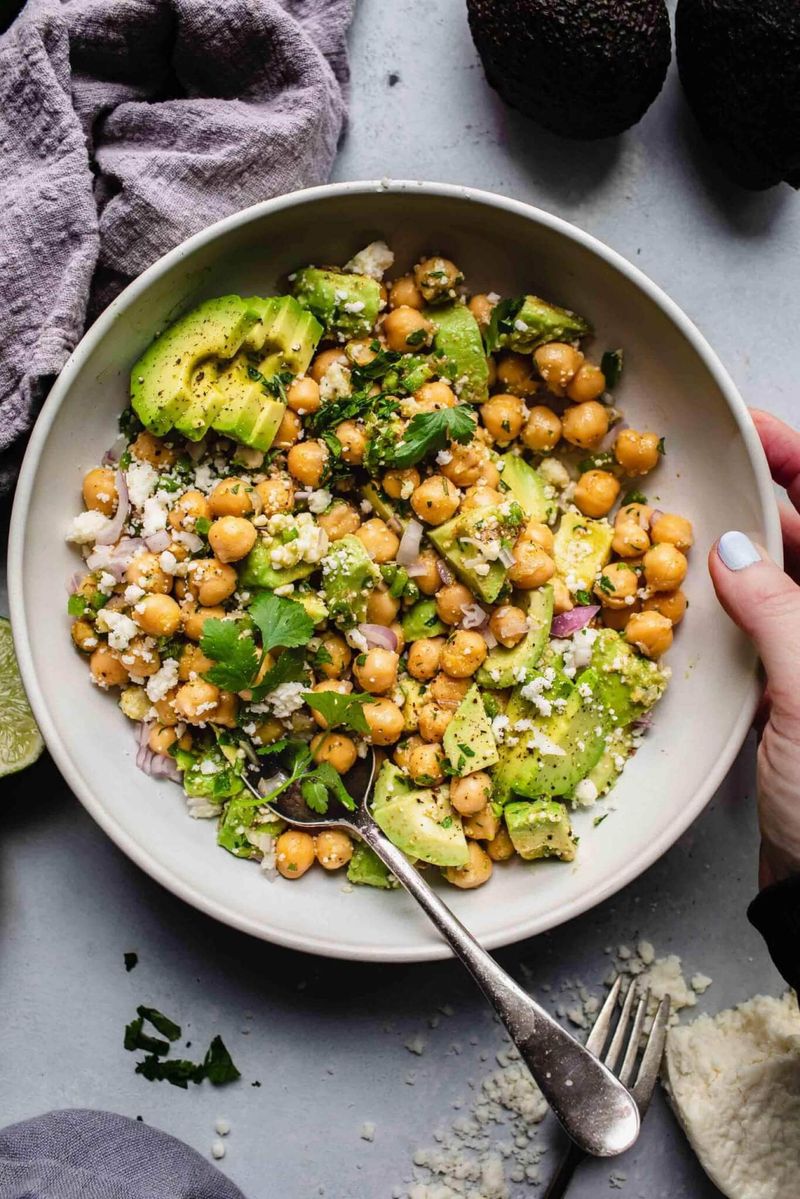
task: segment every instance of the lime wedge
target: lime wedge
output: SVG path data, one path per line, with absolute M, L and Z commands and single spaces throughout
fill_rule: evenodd
M 13 646 L 10 622 L 0 617 L 0 777 L 21 770 L 37 760 L 43 749 L 43 739 L 36 724 L 25 694 Z

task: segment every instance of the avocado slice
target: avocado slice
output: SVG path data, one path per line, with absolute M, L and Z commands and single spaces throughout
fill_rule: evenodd
M 362 842 L 356 842 L 353 848 L 353 853 L 347 868 L 347 878 L 350 883 L 357 885 L 365 885 L 383 889 L 395 889 L 397 884 L 387 867 L 367 845 Z
M 435 327 L 432 355 L 440 371 L 458 385 L 457 389 L 460 400 L 467 403 L 480 404 L 487 400 L 489 374 L 487 358 L 480 329 L 471 311 L 463 304 L 454 303 L 425 309 L 422 313 Z
M 576 854 L 576 843 L 573 837 L 568 812 L 563 803 L 542 799 L 531 803 L 515 802 L 507 805 L 504 812 L 508 832 L 515 850 L 524 860 L 534 860 L 549 857 L 557 857 L 565 861 L 573 861 Z
M 419 725 L 419 714 L 420 710 L 428 700 L 427 687 L 406 673 L 400 677 L 399 686 L 403 696 L 402 712 L 404 719 L 403 730 L 405 734 L 411 734 L 417 732 Z
M 293 284 L 294 296 L 300 305 L 310 311 L 322 324 L 327 334 L 337 336 L 344 340 L 365 336 L 371 332 L 380 310 L 381 300 L 380 283 L 368 276 L 313 267 L 307 267 L 297 272 Z
M 333 543 L 322 563 L 322 587 L 325 600 L 332 620 L 342 627 L 349 628 L 365 619 L 367 598 L 370 591 L 383 580 L 378 566 L 372 561 L 360 540 L 353 535 L 347 535 Z
M 438 866 L 464 866 L 470 859 L 460 817 L 451 806 L 443 788 L 431 789 L 415 787 L 392 762 L 386 761 L 382 766 L 376 782 L 373 800 L 373 816 L 377 824 L 393 844 L 410 856 Z
M 655 662 L 641 656 L 614 630 L 602 629 L 593 643 L 591 665 L 598 678 L 598 695 L 614 725 L 625 726 L 651 708 L 662 697 L 667 685 L 667 677 Z
M 314 590 L 296 590 L 291 598 L 301 606 L 312 621 L 316 627 L 327 621 L 329 615 L 328 610 L 324 602 Z
M 554 558 L 557 575 L 573 590 L 582 589 L 590 592 L 595 584 L 595 579 L 610 560 L 614 530 L 606 519 L 589 519 L 576 511 L 567 511 L 563 516 L 554 540 Z
M 200 368 L 209 361 L 230 359 L 237 352 L 248 332 L 259 321 L 259 315 L 240 296 L 228 295 L 205 301 L 174 322 L 157 337 L 131 369 L 131 403 L 136 414 L 146 427 L 158 436 L 166 435 L 193 399 L 192 385 Z
M 498 541 L 508 549 L 512 548 L 524 518 L 520 506 L 513 501 L 491 507 L 462 510 L 453 519 L 427 531 L 428 538 L 458 576 L 474 594 L 487 603 L 494 603 L 506 582 L 506 568 L 498 558 L 490 562 L 482 559 L 474 542 Z
M 404 613 L 401 623 L 403 634 L 407 643 L 424 638 L 437 636 L 447 632 L 447 627 L 439 619 L 435 599 L 421 599 Z
M 531 353 L 538 347 L 552 341 L 574 341 L 590 333 L 592 328 L 585 319 L 570 310 L 551 304 L 534 295 L 504 299 L 494 307 L 486 337 L 487 347 L 491 352 L 502 347 L 520 353 Z
M 444 734 L 443 745 L 451 766 L 458 777 L 483 770 L 498 762 L 498 749 L 489 719 L 484 708 L 481 693 L 477 685 L 473 684 L 458 707 Z
M 606 794 L 614 785 L 622 770 L 625 761 L 630 756 L 632 749 L 632 736 L 627 729 L 620 728 L 614 729 L 608 740 L 602 756 L 587 777 L 596 787 L 598 796 Z
M 271 565 L 270 554 L 275 542 L 267 538 L 262 538 L 257 541 L 250 552 L 240 565 L 238 582 L 239 588 L 263 588 L 271 591 L 304 578 L 311 574 L 315 567 L 308 562 L 300 562 L 291 567 L 275 568 Z
M 549 524 L 555 513 L 556 507 L 553 499 L 546 494 L 547 488 L 544 481 L 535 469 L 518 454 L 508 452 L 497 457 L 496 464 L 501 473 L 501 482 L 519 504 L 528 519 Z
M 548 641 L 553 612 L 553 594 L 551 586 L 547 585 L 537 589 L 515 592 L 510 602 L 525 611 L 529 624 L 529 631 L 515 647 L 506 648 L 499 644 L 492 649 L 478 671 L 476 677 L 478 684 L 483 687 L 501 689 L 509 687 L 521 681 L 526 681 L 531 677 Z

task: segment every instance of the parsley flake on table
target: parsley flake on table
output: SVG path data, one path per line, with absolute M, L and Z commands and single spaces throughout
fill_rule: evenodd
M 429 455 L 443 449 L 451 442 L 468 443 L 475 434 L 476 420 L 473 409 L 465 404 L 432 412 L 418 413 L 412 417 L 400 441 L 395 445 L 386 460 L 387 464 L 397 468 L 406 468 L 414 465 Z

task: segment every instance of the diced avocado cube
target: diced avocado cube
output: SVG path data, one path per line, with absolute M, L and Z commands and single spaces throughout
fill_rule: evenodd
M 515 802 L 507 805 L 504 812 L 508 832 L 517 853 L 526 861 L 550 857 L 557 857 L 565 861 L 573 861 L 576 853 L 576 843 L 572 834 L 569 815 L 565 806 L 559 802 L 543 799 L 532 802 Z
M 549 303 L 534 295 L 527 295 L 521 298 L 503 300 L 494 307 L 486 340 L 489 349 L 507 348 L 518 353 L 532 353 L 538 346 L 555 341 L 574 341 L 592 332 L 589 323 L 574 312 Z
M 257 541 L 250 552 L 240 565 L 239 572 L 239 588 L 259 588 L 273 590 L 307 577 L 314 569 L 313 565 L 302 561 L 293 566 L 277 568 L 272 566 L 270 554 L 275 542 L 266 538 Z
M 334 543 L 322 561 L 322 576 L 324 597 L 332 620 L 343 627 L 348 628 L 364 620 L 369 592 L 381 583 L 382 578 L 379 567 L 373 562 L 360 540 L 352 535 L 347 535 Z
M 396 368 L 398 381 L 400 389 L 412 394 L 432 378 L 435 372 L 430 359 L 421 355 L 404 355 L 398 363 Z M 384 390 L 389 390 L 387 385 Z
M 528 519 L 549 524 L 555 513 L 556 509 L 553 499 L 546 494 L 547 486 L 534 467 L 519 455 L 508 452 L 497 458 L 497 466 L 501 473 L 501 485 L 505 486 L 520 506 Z
M 442 623 L 438 616 L 435 599 L 420 599 L 402 615 L 401 626 L 406 643 L 425 638 L 437 636 L 447 632 L 447 626 Z
M 248 792 L 243 795 L 235 796 L 229 800 L 219 820 L 217 836 L 217 843 L 235 856 L 251 859 L 260 858 L 262 852 L 255 843 L 248 838 L 248 831 L 269 836 L 277 836 L 285 826 L 283 822 L 279 820 L 264 822 L 258 817 L 258 810 Z
M 626 760 L 630 756 L 632 748 L 632 738 L 630 732 L 625 729 L 619 728 L 614 730 L 609 737 L 603 753 L 596 765 L 587 777 L 596 789 L 598 796 L 604 795 L 613 787 L 623 768 Z
M 356 842 L 353 848 L 353 853 L 348 865 L 347 876 L 349 882 L 356 885 L 365 885 L 385 889 L 393 889 L 398 885 L 386 866 L 368 846 L 362 842 Z
M 392 501 L 379 487 L 373 480 L 359 488 L 363 499 L 369 502 L 375 515 L 387 522 L 394 521 L 402 522 Z
M 311 267 L 307 267 L 297 272 L 293 285 L 294 295 L 300 305 L 312 312 L 322 324 L 328 334 L 340 335 L 345 339 L 365 336 L 372 330 L 380 310 L 381 296 L 379 283 L 369 276 Z
M 458 707 L 444 734 L 443 745 L 451 766 L 457 776 L 461 776 L 485 769 L 498 762 L 498 750 L 489 719 L 486 713 L 478 686 L 473 683 Z
M 326 605 L 317 593 L 311 590 L 297 591 L 291 598 L 302 606 L 306 613 L 316 626 L 320 625 L 327 619 L 329 614 Z
M 594 586 L 596 577 L 609 562 L 614 531 L 608 520 L 588 518 L 577 512 L 566 511 L 554 539 L 554 559 L 557 575 L 575 590 L 580 589 L 591 591 Z
M 409 856 L 440 866 L 462 866 L 467 863 L 469 855 L 460 817 L 451 806 L 445 788 L 428 789 L 412 786 L 393 763 L 386 761 L 382 766 L 376 784 L 373 800 L 373 814 L 375 821 L 391 842 Z
M 592 667 L 598 677 L 598 692 L 609 719 L 615 726 L 625 726 L 651 708 L 662 697 L 667 685 L 667 677 L 655 662 L 641 656 L 614 630 L 602 629 L 592 646 Z
M 520 681 L 526 681 L 532 676 L 548 641 L 553 611 L 553 592 L 549 584 L 537 589 L 515 592 L 510 602 L 525 611 L 529 627 L 526 636 L 515 646 L 507 648 L 499 644 L 490 650 L 475 678 L 481 687 L 501 689 L 509 687 Z
M 506 581 L 506 568 L 498 556 L 491 560 L 480 552 L 479 543 L 497 548 L 502 545 L 509 549 L 513 546 L 524 518 L 521 507 L 513 501 L 506 501 L 502 505 L 461 511 L 451 520 L 428 530 L 428 538 L 460 579 L 479 598 L 490 604 L 496 600 Z
M 415 733 L 419 726 L 419 712 L 428 700 L 427 687 L 407 674 L 401 676 L 398 684 L 403 695 L 403 701 L 402 711 L 404 720 L 403 731 L 407 734 Z
M 220 746 L 212 745 L 197 752 L 178 750 L 176 754 L 176 762 L 179 769 L 183 772 L 182 781 L 185 793 L 190 797 L 205 798 L 213 802 L 221 803 L 226 799 L 239 795 L 245 788 L 240 776 L 240 767 L 229 762 Z
M 435 327 L 432 355 L 439 371 L 453 381 L 461 402 L 481 404 L 488 398 L 488 361 L 479 326 L 469 308 L 463 304 L 453 303 L 426 309 L 423 314 Z

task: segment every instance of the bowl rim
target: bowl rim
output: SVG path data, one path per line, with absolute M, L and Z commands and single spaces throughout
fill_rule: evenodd
M 474 203 L 506 211 L 554 231 L 600 257 L 655 302 L 690 343 L 718 385 L 733 416 L 753 467 L 766 536 L 765 547 L 774 559 L 782 564 L 782 541 L 777 503 L 766 459 L 755 426 L 736 385 L 702 333 L 675 302 L 641 270 L 603 242 L 564 219 L 519 200 L 463 185 L 415 180 L 383 179 L 332 183 L 299 190 L 245 208 L 206 227 L 157 260 L 120 293 L 89 328 L 70 355 L 46 399 L 29 438 L 16 489 L 10 525 L 8 560 L 8 592 L 15 650 L 27 695 L 47 746 L 67 784 L 99 826 L 126 855 L 162 886 L 200 911 L 240 931 L 291 949 L 333 958 L 375 962 L 424 962 L 453 956 L 445 942 L 385 950 L 380 944 L 359 948 L 344 941 L 299 934 L 249 918 L 205 896 L 202 891 L 176 877 L 111 817 L 77 770 L 51 718 L 45 694 L 34 669 L 27 618 L 23 601 L 23 551 L 24 531 L 39 460 L 55 418 L 83 362 L 104 337 L 122 311 L 163 274 L 199 248 L 232 231 L 281 210 L 336 196 L 415 193 Z M 667 851 L 695 820 L 721 784 L 747 735 L 761 691 L 755 668 L 749 694 L 710 774 L 664 833 L 646 845 L 615 876 L 544 915 L 535 913 L 480 941 L 488 950 L 511 944 L 553 928 L 580 915 L 622 890 Z

